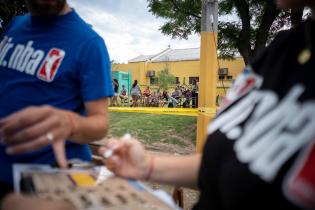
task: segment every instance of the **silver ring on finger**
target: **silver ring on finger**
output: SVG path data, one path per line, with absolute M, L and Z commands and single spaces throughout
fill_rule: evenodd
M 54 137 L 53 133 L 49 132 L 46 134 L 46 138 L 49 143 L 52 143 L 54 141 Z

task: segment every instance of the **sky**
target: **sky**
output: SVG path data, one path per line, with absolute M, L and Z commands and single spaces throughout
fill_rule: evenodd
M 68 0 L 71 7 L 75 9 L 78 13 L 87 23 L 91 24 L 96 32 L 104 39 L 110 55 L 110 59 L 122 63 L 126 63 L 133 58 L 142 55 L 147 55 L 156 54 L 166 49 L 170 45 L 172 49 L 194 48 L 198 48 L 200 44 L 200 35 L 191 35 L 188 40 L 172 39 L 169 36 L 163 35 L 159 29 L 165 21 L 152 15 L 148 10 L 146 0 Z

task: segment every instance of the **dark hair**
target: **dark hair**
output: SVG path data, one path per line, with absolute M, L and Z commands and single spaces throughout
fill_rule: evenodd
M 134 80 L 134 84 L 133 82 L 132 88 L 136 88 L 134 87 L 138 84 L 137 80 Z
M 168 99 L 169 99 L 169 96 L 167 91 L 165 89 L 162 94 L 163 96 L 163 98 Z

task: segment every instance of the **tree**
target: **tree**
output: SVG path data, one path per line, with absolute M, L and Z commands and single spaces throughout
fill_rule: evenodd
M 168 68 L 166 68 L 163 70 L 158 72 L 157 74 L 157 78 L 158 84 L 162 91 L 163 89 L 163 91 L 166 90 L 167 92 L 169 85 L 177 83 L 176 82 L 176 77 L 173 75 L 169 73 Z
M 243 56 L 245 63 L 248 63 L 258 50 L 266 46 L 279 30 L 285 25 L 290 24 L 291 13 L 278 10 L 273 0 L 219 0 L 219 15 L 232 15 L 236 17 L 235 20 L 229 22 L 223 21 L 219 21 L 219 36 L 218 47 L 220 57 L 227 58 L 232 58 L 239 53 Z M 164 35 L 169 35 L 173 38 L 182 38 L 187 39 L 190 34 L 195 33 L 200 33 L 201 11 L 201 0 L 147 0 L 149 10 L 154 15 L 166 19 L 166 22 L 160 29 Z M 302 19 L 301 10 L 292 14 L 292 23 L 298 22 Z
M 0 34 L 2 33 L 4 28 L 11 20 L 15 15 L 20 15 L 26 13 L 27 11 L 26 4 L 25 6 L 24 0 L 0 0 Z

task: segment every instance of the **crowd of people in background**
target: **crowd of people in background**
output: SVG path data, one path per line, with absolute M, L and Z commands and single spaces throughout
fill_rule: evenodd
M 122 88 L 118 94 L 119 85 L 117 79 L 113 78 L 113 87 L 116 95 L 112 97 L 112 101 L 111 106 L 124 106 L 139 107 L 137 106 L 146 107 L 169 107 L 194 108 L 198 108 L 198 85 L 197 81 L 193 81 L 192 85 L 183 85 L 177 84 L 175 88 L 174 87 L 172 91 L 162 90 L 158 87 L 153 89 L 149 86 L 146 86 L 143 91 L 141 89 L 139 85 L 137 80 L 134 80 L 129 93 L 125 85 L 122 85 Z

